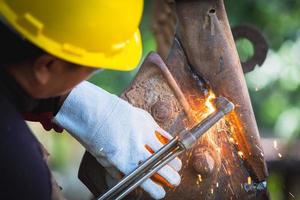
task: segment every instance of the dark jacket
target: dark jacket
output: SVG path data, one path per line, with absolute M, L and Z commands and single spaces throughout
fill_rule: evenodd
M 58 104 L 58 98 L 55 98 L 43 100 L 37 100 L 29 97 L 13 78 L 4 71 L 6 70 L 0 67 L 0 153 L 0 199 L 7 200 L 22 199 L 27 200 L 46 200 L 51 198 L 51 184 L 50 173 L 46 163 L 44 162 L 43 157 L 39 143 L 28 127 L 24 120 L 22 113 L 26 113 L 26 117 L 31 115 L 29 113 L 37 114 L 41 112 L 53 113 Z

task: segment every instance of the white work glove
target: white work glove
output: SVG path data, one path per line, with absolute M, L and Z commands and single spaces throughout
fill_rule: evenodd
M 155 152 L 163 146 L 163 143 L 158 139 L 156 131 L 170 140 L 172 136 L 160 128 L 149 113 L 141 109 L 134 107 L 125 101 L 88 82 L 83 82 L 72 90 L 54 119 L 55 123 L 64 128 L 73 136 L 105 167 L 110 168 L 110 163 L 126 175 L 136 169 L 141 162 L 145 160 L 152 155 L 146 148 L 146 146 L 151 148 Z M 173 186 L 179 185 L 181 179 L 178 173 L 182 165 L 180 159 L 175 159 L 161 169 L 158 173 L 163 179 Z M 148 179 L 140 186 L 155 199 L 162 199 L 165 195 L 165 191 L 163 187 L 150 179 Z M 108 162 L 104 162 L 107 158 Z

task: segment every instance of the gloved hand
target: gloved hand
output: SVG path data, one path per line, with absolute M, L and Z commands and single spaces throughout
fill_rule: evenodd
M 171 135 L 160 128 L 149 113 L 141 109 L 134 107 L 125 101 L 116 96 L 111 94 L 92 84 L 87 82 L 83 82 L 73 89 L 65 101 L 54 119 L 55 123 L 69 131 L 99 162 L 109 168 L 111 164 L 117 168 L 126 175 L 133 171 L 139 164 L 147 159 L 154 152 L 160 149 L 163 145 L 164 138 L 171 139 Z M 178 173 L 182 165 L 180 159 L 176 159 L 158 171 L 158 177 L 162 178 L 173 186 L 177 186 L 180 182 L 180 177 Z M 155 199 L 162 199 L 165 195 L 165 191 L 161 185 L 150 179 L 148 179 L 140 186 Z M 108 162 L 105 162 L 106 158 Z

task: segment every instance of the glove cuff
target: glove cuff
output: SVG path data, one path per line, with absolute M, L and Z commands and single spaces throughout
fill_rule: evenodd
M 101 125 L 105 122 L 120 100 L 116 95 L 111 94 L 100 88 L 86 81 L 84 81 L 74 88 L 65 100 L 63 104 L 53 120 L 54 123 L 64 128 L 84 146 L 90 153 L 94 154 L 93 141 L 94 132 L 99 129 Z

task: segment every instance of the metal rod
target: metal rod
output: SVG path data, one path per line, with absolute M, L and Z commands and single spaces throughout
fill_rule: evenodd
M 234 109 L 234 105 L 224 97 L 218 97 L 216 100 L 216 111 L 211 114 L 203 120 L 196 126 L 195 127 L 188 131 L 184 131 L 181 135 L 179 141 L 180 145 L 182 145 L 185 149 L 189 149 L 193 147 L 193 146 L 200 137 L 205 133 L 222 118 L 228 113 Z
M 161 57 L 156 54 L 151 54 L 151 56 L 149 56 L 150 61 L 156 66 L 160 69 L 164 77 L 167 81 L 167 82 L 172 89 L 172 90 L 175 94 L 177 96 L 178 100 L 183 108 L 183 109 L 187 116 L 189 120 L 193 121 L 194 119 L 193 111 L 185 96 L 177 83 L 173 76 L 169 70 L 167 66 L 164 62 Z
M 201 126 L 197 126 L 194 130 L 191 131 L 196 138 L 199 138 L 205 133 L 215 124 L 223 117 L 224 117 L 224 113 L 221 111 L 219 111 L 212 115 L 211 115 L 201 122 Z
M 152 169 L 148 172 L 142 177 L 132 185 L 129 187 L 117 197 L 116 196 L 115 200 L 121 200 L 123 198 L 137 187 L 145 181 L 145 180 L 149 178 L 163 167 L 166 165 L 171 161 L 181 154 L 183 151 L 182 149 L 178 149 L 180 150 L 176 152 L 171 154 L 162 161 L 154 168 Z
M 97 199 L 100 200 L 104 200 L 109 199 L 112 194 L 116 193 L 126 186 L 127 184 L 131 182 L 134 177 L 142 171 L 149 167 L 149 164 L 150 166 L 152 162 L 156 160 L 167 151 L 171 149 L 176 143 L 177 145 L 178 138 L 176 137 L 174 137 L 171 141 L 159 150 L 148 159 L 142 164 L 138 167 L 131 173 L 125 177 L 111 189 L 102 196 Z

